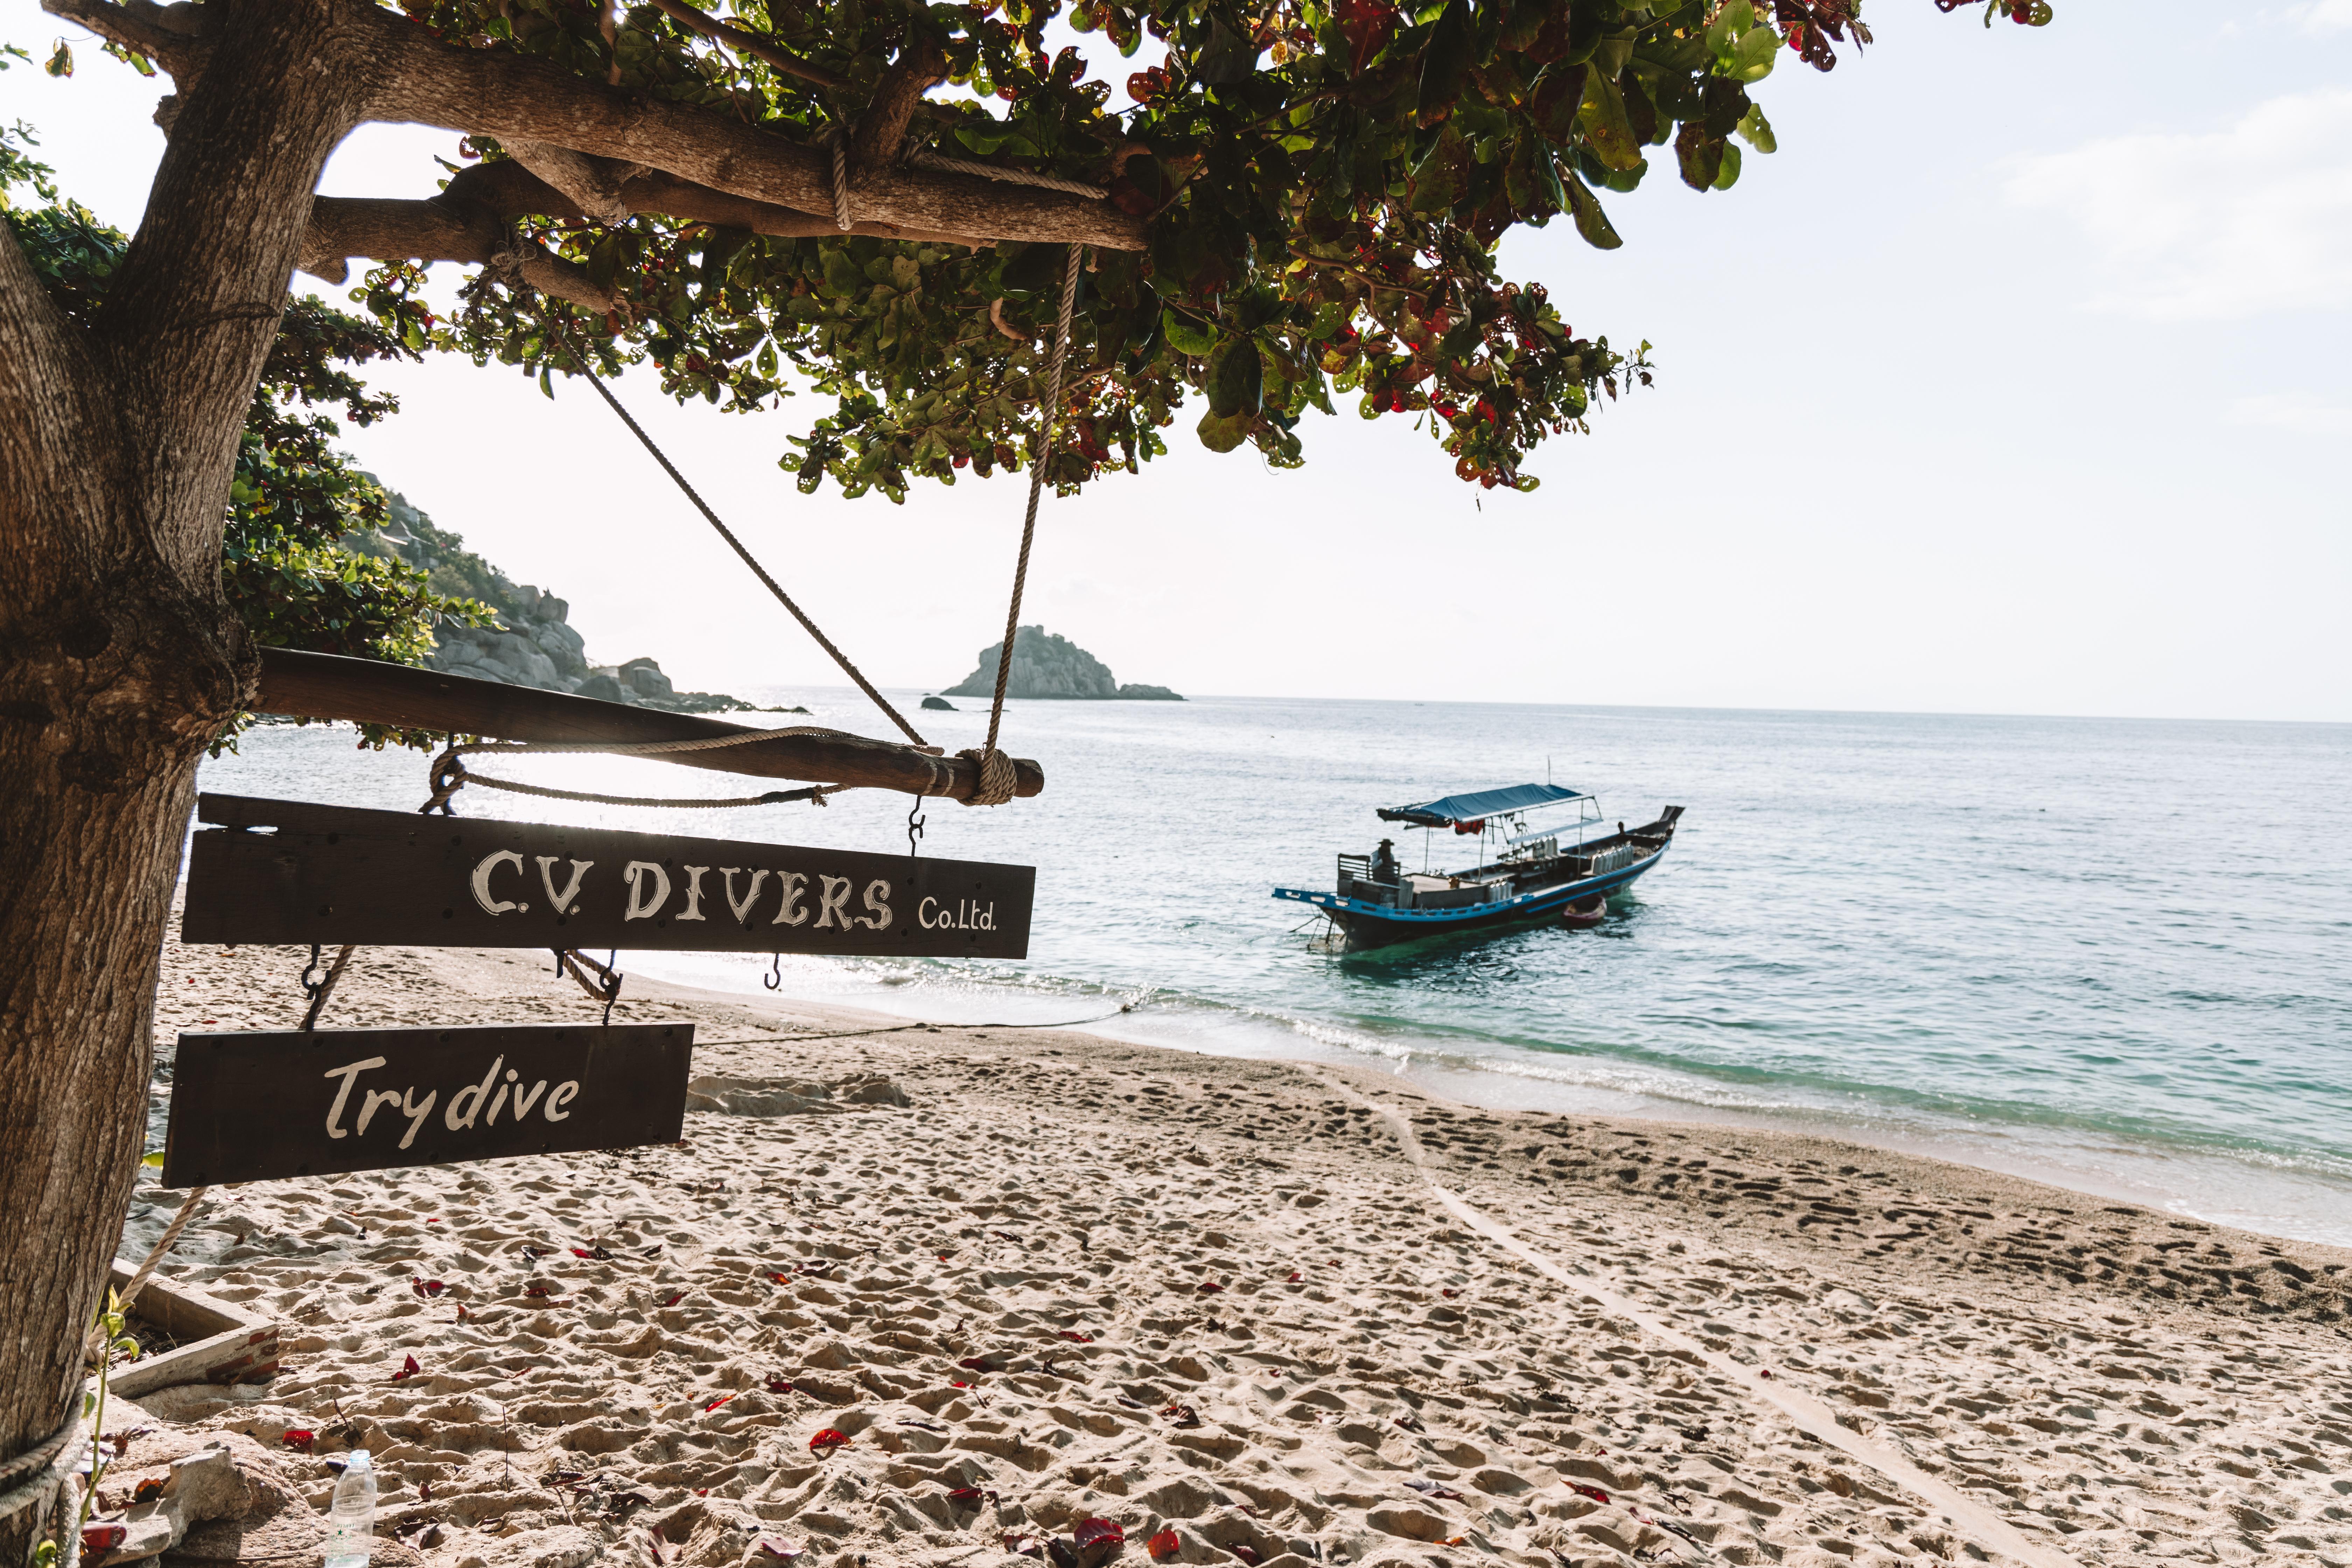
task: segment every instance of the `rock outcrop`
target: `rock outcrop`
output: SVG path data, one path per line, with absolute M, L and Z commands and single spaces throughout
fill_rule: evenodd
M 381 557 L 394 557 L 425 569 L 434 590 L 482 601 L 498 612 L 498 625 L 486 627 L 444 626 L 436 631 L 437 647 L 426 660 L 427 667 L 469 677 L 681 712 L 756 711 L 755 705 L 724 693 L 678 692 L 653 658 L 638 658 L 616 666 L 597 665 L 588 657 L 582 636 L 568 625 L 568 602 L 532 584 L 517 584 L 463 545 L 461 537 L 439 528 L 397 492 L 390 492 L 391 521 L 380 531 L 345 536 L 345 548 Z
M 1179 694 L 1162 686 L 1118 683 L 1108 666 L 1059 635 L 1048 635 L 1040 625 L 1017 627 L 1007 686 L 1008 697 L 1033 699 L 1160 700 L 1183 700 Z M 955 686 L 945 689 L 944 695 L 992 699 L 1002 642 L 980 650 L 976 670 Z

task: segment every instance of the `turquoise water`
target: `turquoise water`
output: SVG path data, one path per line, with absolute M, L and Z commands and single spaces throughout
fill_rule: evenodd
M 1014 703 L 1005 720 L 1009 749 L 1044 762 L 1047 794 L 995 812 L 930 804 L 925 853 L 1037 865 L 1039 910 L 1026 964 L 784 960 L 788 991 L 940 1019 L 1055 1022 L 1139 1004 L 1103 1030 L 1167 1046 L 1387 1064 L 1476 1102 L 1797 1127 L 1995 1166 L 2258 1229 L 2352 1244 L 2352 727 L 1201 698 L 1178 704 Z M 1328 886 L 1335 850 L 1368 850 L 1381 832 L 1373 806 L 1547 776 L 1554 778 L 1598 793 L 1609 820 L 1644 821 L 1670 801 L 1689 811 L 1666 860 L 1594 931 L 1537 926 L 1345 956 L 1314 942 L 1271 885 Z M 353 752 L 347 731 L 269 728 L 205 773 L 208 789 L 402 808 L 423 800 L 424 758 Z M 831 805 L 708 814 L 572 806 L 471 791 L 467 813 L 887 850 L 904 847 L 904 798 L 850 795 Z M 503 771 L 570 787 L 670 795 L 728 793 L 726 777 L 611 759 L 535 759 Z M 702 984 L 756 990 L 765 959 L 625 953 L 625 967 Z M 776 690 L 828 722 L 882 732 L 844 691 Z M 985 715 L 922 713 L 927 733 L 950 749 L 978 743 Z

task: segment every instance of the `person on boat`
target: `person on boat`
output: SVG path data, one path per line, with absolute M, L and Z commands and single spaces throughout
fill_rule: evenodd
M 1398 880 L 1399 867 L 1393 851 L 1392 839 L 1381 839 L 1370 864 L 1371 878 L 1375 882 L 1392 883 Z

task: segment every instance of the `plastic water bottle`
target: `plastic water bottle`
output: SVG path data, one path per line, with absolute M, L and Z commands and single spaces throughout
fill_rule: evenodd
M 367 1568 L 373 1541 L 376 1496 L 376 1479 L 368 1452 L 356 1448 L 351 1454 L 334 1491 L 324 1547 L 324 1568 Z

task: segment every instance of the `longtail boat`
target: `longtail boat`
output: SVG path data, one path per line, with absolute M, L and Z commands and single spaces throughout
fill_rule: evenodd
M 1274 899 L 1304 903 L 1322 912 L 1343 932 L 1350 948 L 1372 948 L 1428 936 L 1536 920 L 1557 920 L 1578 929 L 1599 923 L 1609 899 L 1621 895 L 1664 857 L 1685 807 L 1668 805 L 1654 821 L 1633 827 L 1602 819 L 1596 796 L 1563 785 L 1530 784 L 1454 795 L 1409 805 L 1377 809 L 1380 819 L 1423 833 L 1423 870 L 1405 870 L 1387 838 L 1370 854 L 1339 854 L 1334 890 L 1276 888 Z M 1445 832 L 1479 839 L 1477 862 L 1465 870 L 1430 871 L 1436 835 Z M 1572 817 L 1530 823 L 1530 818 L 1564 807 L 1574 808 Z

